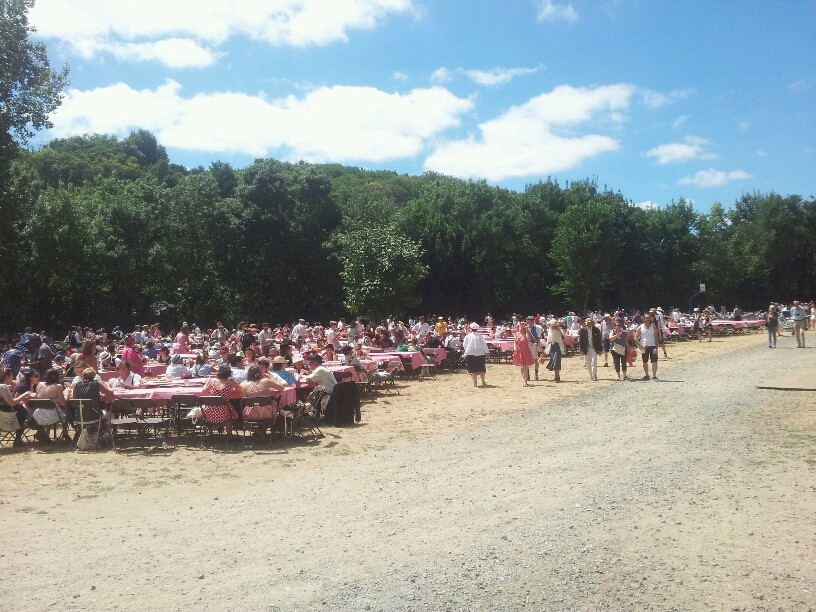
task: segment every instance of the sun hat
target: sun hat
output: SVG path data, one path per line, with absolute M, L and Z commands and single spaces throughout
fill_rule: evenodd
M 103 351 L 99 356 L 100 361 L 107 361 L 111 359 L 111 355 L 107 352 Z
M 287 362 L 286 358 L 282 356 L 278 356 L 274 357 L 272 361 L 273 364 L 286 364 Z
M 181 361 L 181 356 L 180 354 L 176 354 L 171 357 L 171 363 L 174 364 L 179 364 Z
M 699 307 L 695 307 L 693 311 L 694 312 L 700 312 L 700 311 Z
M 473 330 L 477 330 L 479 329 L 479 325 L 477 323 L 473 322 L 472 322 L 469 327 Z

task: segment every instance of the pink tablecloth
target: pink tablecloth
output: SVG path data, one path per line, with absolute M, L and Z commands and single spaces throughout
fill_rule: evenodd
M 502 351 L 514 350 L 514 340 L 487 340 L 486 342 L 489 348 L 497 348 Z
M 117 390 L 115 396 L 122 399 L 135 398 L 146 398 L 155 400 L 158 404 L 166 404 L 174 395 L 191 395 L 202 396 L 203 383 L 197 382 L 185 385 L 180 381 L 178 385 L 144 389 Z M 297 401 L 297 385 L 291 385 L 284 388 L 279 394 L 281 396 L 280 405 L 282 407 Z
M 414 369 L 418 368 L 425 363 L 425 359 L 421 353 L 417 351 L 404 351 L 402 352 L 389 352 L 379 353 L 375 355 L 371 355 L 372 358 L 376 357 L 377 359 L 386 358 L 389 360 L 397 360 L 403 358 L 403 357 L 410 358 L 412 367 Z

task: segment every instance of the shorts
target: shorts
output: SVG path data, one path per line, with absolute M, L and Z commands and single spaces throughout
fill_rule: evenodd
M 610 352 L 611 348 L 611 340 L 605 337 L 602 341 L 602 350 L 605 354 L 606 353 Z
M 480 374 L 486 373 L 486 369 L 485 365 L 486 361 L 486 356 L 483 355 L 479 356 L 469 356 L 471 355 L 465 357 L 466 362 L 466 366 L 468 373 L 473 374 Z
M 653 346 L 648 346 L 643 349 L 642 360 L 644 364 L 650 361 L 653 363 L 657 363 L 658 360 L 657 347 Z

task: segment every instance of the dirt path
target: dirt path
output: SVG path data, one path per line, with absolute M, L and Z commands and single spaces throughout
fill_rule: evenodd
M 816 349 L 768 349 L 757 335 L 708 346 L 672 346 L 673 360 L 661 363 L 661 382 L 588 381 L 577 359 L 569 360 L 563 385 L 544 384 L 523 391 L 512 366 L 491 366 L 489 376 L 496 388 L 472 389 L 463 375 L 412 385 L 401 394 L 366 407 L 366 427 L 331 431 L 318 447 L 235 454 L 181 449 L 166 457 L 33 452 L 1 456 L 3 533 L 0 537 L 0 601 L 15 601 L 14 609 L 162 608 L 167 609 L 455 609 L 500 609 L 813 610 L 816 606 L 816 453 L 814 447 L 816 400 L 812 394 L 755 389 L 757 384 L 786 371 L 816 372 Z

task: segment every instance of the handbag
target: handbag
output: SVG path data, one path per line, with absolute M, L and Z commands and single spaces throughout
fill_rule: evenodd
M 614 352 L 620 355 L 625 356 L 626 354 L 626 347 L 625 345 L 614 342 L 612 348 L 613 352 Z
M 76 445 L 79 451 L 96 451 L 99 447 L 99 432 L 90 433 L 89 428 L 83 428 Z

